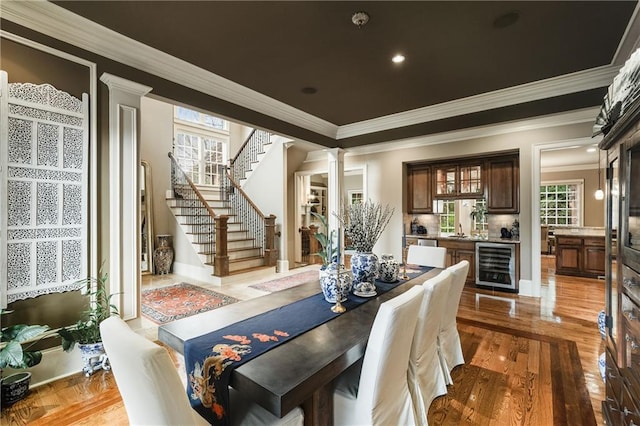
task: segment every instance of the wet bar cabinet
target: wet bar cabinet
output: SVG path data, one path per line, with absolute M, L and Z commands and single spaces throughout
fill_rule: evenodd
M 605 283 L 606 295 L 605 301 L 607 342 L 606 349 L 606 398 L 602 404 L 604 420 L 610 425 L 640 425 L 640 102 L 636 101 L 610 130 L 600 144 L 600 148 L 606 151 L 606 241 Z

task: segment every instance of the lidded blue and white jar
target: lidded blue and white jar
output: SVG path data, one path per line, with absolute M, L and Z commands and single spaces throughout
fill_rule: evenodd
M 378 277 L 381 281 L 388 282 L 394 282 L 398 280 L 399 272 L 399 264 L 392 254 L 383 254 L 379 263 Z

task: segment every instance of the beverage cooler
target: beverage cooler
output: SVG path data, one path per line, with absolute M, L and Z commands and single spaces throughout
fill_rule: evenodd
M 518 288 L 516 279 L 515 262 L 515 244 L 502 243 L 478 242 L 476 246 L 476 285 L 489 287 L 508 291 L 517 292 Z

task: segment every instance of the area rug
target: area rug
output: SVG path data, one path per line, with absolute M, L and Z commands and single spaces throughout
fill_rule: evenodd
M 315 280 L 319 280 L 318 270 L 311 270 L 295 274 L 285 277 L 248 286 L 259 290 L 270 292 L 274 292 L 279 291 L 293 287 Z
M 142 290 L 142 312 L 145 317 L 158 324 L 162 324 L 179 319 L 218 308 L 238 301 L 238 299 L 201 287 L 186 283 L 180 283 L 169 286 L 155 289 Z

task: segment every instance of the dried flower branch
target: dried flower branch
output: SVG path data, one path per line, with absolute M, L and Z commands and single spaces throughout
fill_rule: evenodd
M 345 236 L 349 238 L 356 251 L 361 252 L 371 252 L 375 244 L 386 227 L 394 211 L 388 204 L 383 208 L 380 203 L 374 203 L 369 200 L 364 203 L 355 203 L 341 208 L 340 214 L 333 212 L 334 216 L 338 219 L 341 225 L 344 229 Z

